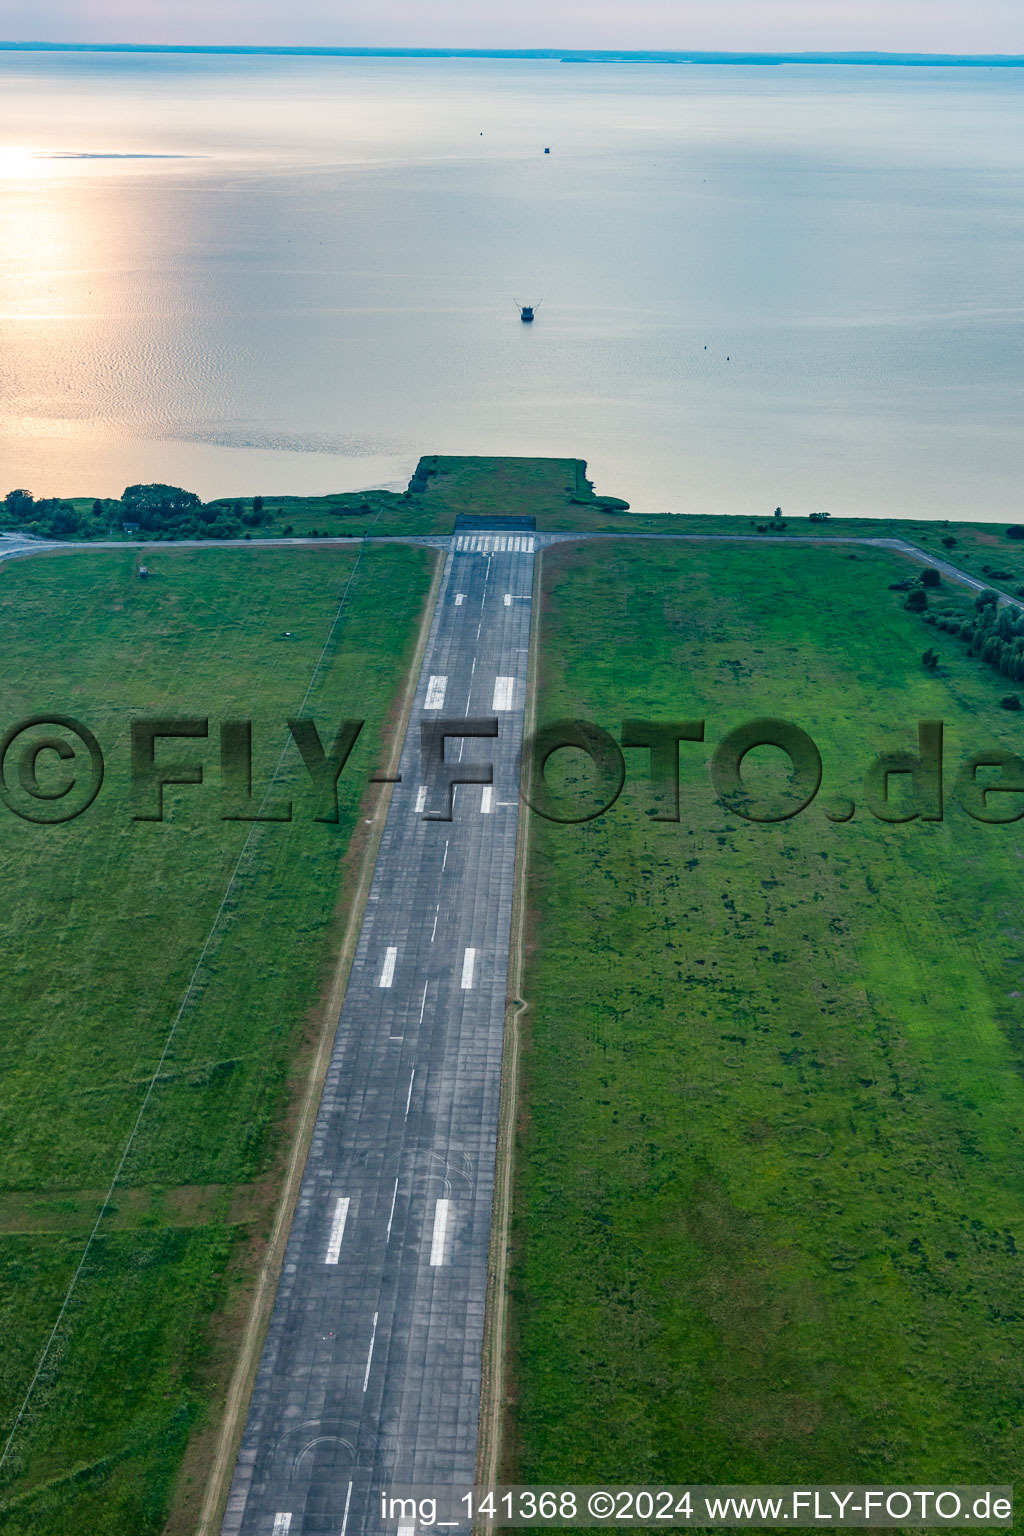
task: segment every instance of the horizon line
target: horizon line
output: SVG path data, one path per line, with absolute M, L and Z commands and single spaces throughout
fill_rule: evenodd
M 561 62 L 588 62 L 745 63 L 756 64 L 821 63 L 953 67 L 1024 67 L 1024 54 L 970 54 L 872 50 L 705 50 L 663 49 L 636 50 L 618 49 L 501 48 L 234 44 L 96 43 L 0 40 L 1 52 L 83 52 L 252 55 L 326 57 L 390 57 L 534 59 Z

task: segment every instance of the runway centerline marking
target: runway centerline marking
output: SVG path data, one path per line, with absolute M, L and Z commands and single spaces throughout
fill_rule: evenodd
M 346 1224 L 350 1205 L 350 1197 L 339 1197 L 336 1202 L 329 1238 L 325 1263 L 331 1265 L 338 1264 Z
M 407 1097 L 405 1112 L 405 1118 L 408 1118 L 411 1104 L 411 1100 L 415 1075 L 415 1068 L 413 1068 L 411 1073 Z
M 435 1210 L 430 1255 L 430 1266 L 437 1267 L 444 1264 L 444 1249 L 451 1202 L 447 1199 L 438 1199 L 435 1206 Z
M 371 1365 L 379 1314 L 376 1311 L 373 1316 L 372 1330 L 362 1390 L 365 1394 L 368 1386 Z
M 398 951 L 397 946 L 387 946 L 383 966 L 378 983 L 379 988 L 392 988 Z
M 439 710 L 443 707 L 448 679 L 446 675 L 430 675 L 423 709 L 432 710 Z
M 386 1232 L 386 1244 L 389 1242 L 392 1228 L 398 1189 L 399 1179 L 396 1177 L 394 1188 L 389 1217 Z
M 340 1528 L 339 1536 L 346 1536 L 347 1524 L 349 1513 L 353 1483 L 350 1479 L 348 1485 L 341 1527 Z
M 419 1017 L 419 1023 L 422 1024 L 424 1015 L 425 1007 L 429 984 L 429 982 L 425 982 L 423 992 Z
M 475 985 L 475 975 L 477 952 L 476 948 L 466 948 L 463 962 L 461 984 L 463 990 L 473 989 Z

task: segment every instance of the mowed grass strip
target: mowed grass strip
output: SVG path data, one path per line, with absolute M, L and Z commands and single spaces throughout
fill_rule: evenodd
M 0 809 L 0 860 L 6 889 L 0 924 L 6 999 L 0 1036 L 0 1206 L 17 1229 L 20 1211 L 52 1212 L 51 1232 L 6 1231 L 0 1239 L 0 1447 L 6 1440 L 113 1175 L 208 937 L 214 937 L 161 1069 L 119 1183 L 1 1475 L 0 1530 L 55 1535 L 138 1536 L 163 1529 L 184 1447 L 221 1400 L 231 1363 L 229 1344 L 270 1220 L 287 1133 L 286 1112 L 304 1078 L 320 992 L 329 979 L 355 873 L 344 861 L 368 796 L 367 777 L 386 760 L 432 569 L 428 550 L 374 547 L 301 551 L 152 551 L 149 580 L 139 581 L 134 553 L 88 553 L 16 563 L 0 572 L 4 726 L 47 710 L 73 715 L 90 727 L 104 748 L 107 776 L 94 806 L 64 826 L 35 826 Z M 220 819 L 219 722 L 252 719 L 254 794 L 266 788 L 330 636 L 307 708 L 327 746 L 343 718 L 367 721 L 339 784 L 340 823 L 315 823 L 309 778 L 291 747 L 273 797 L 293 801 L 293 821 L 255 825 Z M 137 715 L 209 718 L 209 740 L 161 741 L 157 760 L 203 762 L 205 783 L 166 789 L 163 823 L 134 821 L 129 791 L 129 722 Z M 234 870 L 231 896 L 215 921 Z
M 504 1455 L 508 1480 L 708 1483 L 1012 1481 L 1021 1474 L 1024 1403 L 1024 926 L 1020 904 L 1021 826 L 981 826 L 950 806 L 943 822 L 884 825 L 864 809 L 863 772 L 878 751 L 916 747 L 917 720 L 945 721 L 948 791 L 961 758 L 992 744 L 1020 751 L 1021 725 L 997 707 L 1005 682 L 902 608 L 903 597 L 886 589 L 907 569 L 882 553 L 614 543 L 563 546 L 544 554 L 539 720 L 583 716 L 618 734 L 622 718 L 706 719 L 706 745 L 681 744 L 681 822 L 652 821 L 647 752 L 628 750 L 626 791 L 612 811 L 580 827 L 532 821 L 529 869 L 530 924 L 511 1291 L 513 1400 Z M 724 810 L 711 792 L 707 759 L 728 729 L 761 716 L 784 716 L 811 734 L 824 758 L 823 790 L 806 813 L 777 825 L 753 825 Z M 823 812 L 847 796 L 859 802 L 853 821 L 833 824 Z M 745 764 L 753 784 L 773 780 L 764 749 Z M 921 668 L 926 643 L 941 651 L 936 674 Z M 587 777 L 564 753 L 563 780 Z

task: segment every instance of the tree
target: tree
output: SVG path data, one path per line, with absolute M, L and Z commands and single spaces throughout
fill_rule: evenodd
M 256 495 L 253 500 L 253 504 L 252 511 L 258 514 L 262 512 L 264 507 L 264 498 L 260 495 Z
M 782 516 L 782 511 L 781 507 L 777 507 L 774 511 L 773 515 L 775 519 L 780 519 Z
M 1011 694 L 1003 697 L 1000 702 L 1002 708 L 1009 711 L 1018 711 L 1022 708 L 1020 699 L 1017 695 Z
M 929 671 L 935 671 L 939 662 L 939 657 L 937 652 L 933 649 L 929 648 L 922 654 L 922 663 L 925 669 Z
M 200 498 L 194 493 L 169 485 L 157 483 L 147 485 L 141 484 L 133 485 L 126 488 L 121 499 L 126 512 L 139 513 L 152 508 L 159 508 L 166 512 L 178 513 L 196 510 L 201 504 Z
M 979 613 L 988 607 L 994 607 L 998 605 L 999 598 L 997 593 L 991 589 L 985 589 L 978 594 L 975 600 L 975 606 Z
M 920 588 L 911 591 L 907 598 L 905 607 L 912 612 L 922 613 L 927 609 L 928 603 L 927 593 Z
M 25 489 L 14 489 L 7 493 L 4 499 L 4 505 L 8 514 L 18 520 L 27 517 L 33 508 L 34 502 L 33 494 Z
M 1016 540 L 1024 539 L 1024 525 L 1011 525 L 1007 527 L 1006 532 L 1007 537 Z
M 829 519 L 831 514 L 827 511 L 818 511 L 810 513 L 809 517 L 809 521 L 818 522 L 823 522 Z
M 69 538 L 80 532 L 83 524 L 82 519 L 75 509 L 69 505 L 60 505 L 49 514 L 46 531 L 51 536 L 62 539 Z
M 957 539 L 952 536 L 945 536 L 941 541 L 944 547 L 951 549 L 955 547 L 957 543 Z
M 922 572 L 921 579 L 921 585 L 926 588 L 938 588 L 941 584 L 941 577 L 939 571 L 933 567 L 928 567 Z

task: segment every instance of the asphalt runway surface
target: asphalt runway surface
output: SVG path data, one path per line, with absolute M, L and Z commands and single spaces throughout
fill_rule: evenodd
M 382 1531 L 378 1491 L 389 1484 L 473 1484 L 477 1450 L 484 1313 L 505 1014 L 535 541 L 529 534 L 458 535 L 451 543 L 355 956 L 224 1521 L 223 1536 L 358 1536 Z M 451 820 L 430 819 L 446 811 L 445 769 L 422 772 L 421 725 L 446 721 L 455 733 L 478 719 L 496 723 L 497 737 L 449 737 L 447 767 L 474 773 L 493 763 L 493 783 L 456 786 Z

